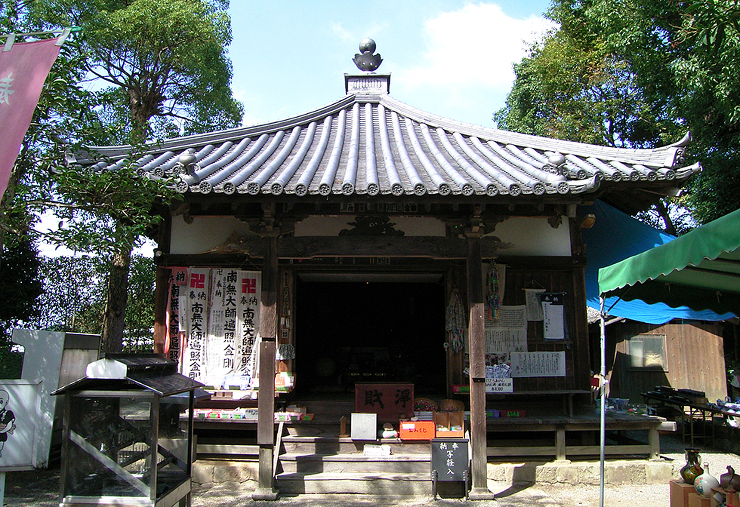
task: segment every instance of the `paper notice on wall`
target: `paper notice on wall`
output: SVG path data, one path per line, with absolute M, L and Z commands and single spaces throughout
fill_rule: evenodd
M 527 351 L 527 332 L 526 328 L 506 328 L 486 327 L 484 331 L 485 337 L 485 351 L 489 354 L 498 354 L 516 351 L 520 352 Z
M 500 393 L 513 393 L 513 378 L 486 378 L 485 381 L 486 386 L 484 392 L 493 394 Z
M 541 301 L 543 313 L 543 322 L 544 338 L 547 340 L 563 340 L 565 337 L 565 307 L 564 305 L 565 293 L 542 293 L 537 295 Z
M 557 352 L 513 352 L 511 355 L 511 377 L 558 377 L 565 376 L 566 372 L 565 363 L 565 351 L 559 351 Z
M 525 293 L 526 309 L 527 321 L 543 321 L 544 315 L 543 308 L 538 295 L 546 290 L 544 289 L 524 289 Z
M 526 308 L 525 304 L 520 306 L 502 306 L 498 309 L 496 320 L 486 320 L 485 324 L 486 327 L 507 328 L 521 328 L 526 329 L 527 325 L 526 314 Z
M 504 393 L 513 392 L 513 381 L 511 377 L 510 354 L 496 355 L 487 355 L 486 356 L 485 376 L 486 390 L 487 393 Z

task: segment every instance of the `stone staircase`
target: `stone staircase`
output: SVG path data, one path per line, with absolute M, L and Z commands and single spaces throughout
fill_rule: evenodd
M 280 493 L 293 494 L 329 493 L 336 494 L 367 494 L 383 496 L 416 495 L 430 495 L 432 490 L 430 470 L 430 442 L 403 442 L 398 439 L 382 439 L 372 442 L 360 442 L 339 436 L 339 420 L 343 415 L 349 420 L 354 408 L 354 401 L 322 401 L 320 405 L 311 406 L 311 402 L 306 402 L 309 412 L 314 411 L 314 420 L 309 423 L 287 426 L 287 435 L 283 435 L 276 480 Z M 392 453 L 387 456 L 366 456 L 364 452 L 365 445 L 388 446 Z

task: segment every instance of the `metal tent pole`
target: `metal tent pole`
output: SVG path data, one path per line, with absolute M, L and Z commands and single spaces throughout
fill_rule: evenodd
M 605 466 L 605 417 L 606 395 L 606 358 L 605 335 L 605 300 L 603 296 L 600 296 L 600 362 L 601 362 L 599 379 L 600 403 L 600 473 L 599 496 L 599 507 L 604 507 Z

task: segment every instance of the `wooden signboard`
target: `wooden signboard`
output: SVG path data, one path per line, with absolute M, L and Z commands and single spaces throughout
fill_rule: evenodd
M 467 499 L 470 479 L 469 466 L 468 439 L 448 438 L 436 438 L 431 440 L 431 472 L 433 484 L 433 495 L 436 500 L 437 493 L 437 481 L 450 482 L 465 482 L 465 495 Z
M 355 412 L 362 413 L 377 413 L 379 422 L 392 422 L 397 423 L 401 419 L 407 419 L 413 416 L 414 394 L 414 385 L 409 383 L 357 383 L 355 387 Z

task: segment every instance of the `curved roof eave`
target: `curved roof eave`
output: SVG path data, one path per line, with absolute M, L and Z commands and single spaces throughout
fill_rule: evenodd
M 178 191 L 185 193 L 212 193 L 263 195 L 390 195 L 535 196 L 577 194 L 595 192 L 603 180 L 627 187 L 658 185 L 673 186 L 702 169 L 697 165 L 681 166 L 684 146 L 690 138 L 662 148 L 638 150 L 606 147 L 546 138 L 471 125 L 424 112 L 381 93 L 351 93 L 338 101 L 308 113 L 275 122 L 165 140 L 139 156 L 135 162 L 143 176 L 179 175 Z M 92 147 L 71 162 L 93 166 L 100 170 L 115 170 L 131 152 L 131 146 Z

